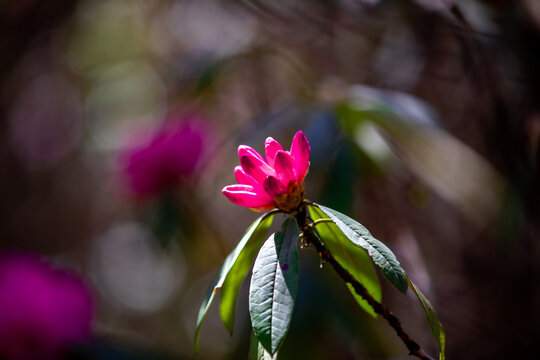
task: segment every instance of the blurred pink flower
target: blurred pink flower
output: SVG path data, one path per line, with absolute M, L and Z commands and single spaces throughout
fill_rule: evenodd
M 62 358 L 62 354 L 70 344 L 82 342 L 89 339 L 91 334 L 92 304 L 90 294 L 81 280 L 73 275 L 64 271 L 56 269 L 35 256 L 21 253 L 5 253 L 0 255 L 0 359 L 11 360 L 56 359 Z
M 305 196 L 303 180 L 308 171 L 310 146 L 302 131 L 298 131 L 293 139 L 290 151 L 284 151 L 281 145 L 271 137 L 267 138 L 265 142 L 265 159 L 251 147 L 243 145 L 239 146 L 238 151 L 241 166 L 235 167 L 235 177 L 239 184 L 224 187 L 222 192 L 232 203 L 250 208 L 256 211 L 264 211 L 276 207 L 288 212 L 297 208 Z
M 200 161 L 208 134 L 208 129 L 204 120 L 199 116 L 177 115 L 170 118 L 148 138 L 136 140 L 120 156 L 121 165 L 129 187 L 132 193 L 141 196 L 155 195 L 193 175 Z

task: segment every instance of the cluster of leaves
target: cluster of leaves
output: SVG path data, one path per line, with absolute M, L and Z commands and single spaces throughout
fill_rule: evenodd
M 288 331 L 297 293 L 299 265 L 297 247 L 303 236 L 294 212 L 287 217 L 279 232 L 272 234 L 263 242 L 275 216 L 281 210 L 273 210 L 258 218 L 248 229 L 236 247 L 227 258 L 209 289 L 199 310 L 195 340 L 195 346 L 198 351 L 198 341 L 202 322 L 218 290 L 221 289 L 220 315 L 227 329 L 232 332 L 234 325 L 235 304 L 243 280 L 254 261 L 253 269 L 249 292 L 249 310 L 254 334 L 258 341 L 258 350 L 257 359 L 275 359 Z M 354 280 L 363 285 L 369 294 L 379 304 L 382 297 L 380 284 L 373 264 L 378 266 L 387 280 L 404 294 L 410 286 L 423 308 L 434 336 L 439 344 L 440 352 L 440 360 L 444 360 L 445 333 L 429 301 L 411 281 L 390 249 L 371 235 L 366 228 L 346 215 L 324 206 L 312 203 L 304 203 L 308 210 L 311 221 L 308 225 L 313 235 L 317 237 L 341 267 L 351 274 Z M 377 317 L 376 310 L 354 290 L 351 284 L 347 284 L 358 304 L 371 316 Z

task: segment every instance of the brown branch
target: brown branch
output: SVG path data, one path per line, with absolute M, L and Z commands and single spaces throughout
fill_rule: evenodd
M 315 233 L 309 223 L 306 214 L 306 209 L 305 205 L 299 208 L 295 216 L 304 236 L 304 240 L 306 244 L 313 244 L 315 248 L 322 260 L 330 264 L 336 272 L 344 281 L 352 286 L 357 294 L 363 298 L 372 307 L 375 312 L 384 318 L 395 331 L 398 336 L 409 350 L 409 354 L 423 360 L 435 360 L 423 351 L 419 344 L 412 339 L 403 328 L 399 319 L 391 313 L 389 309 L 380 303 L 372 297 L 364 286 L 359 282 L 345 269 L 337 262 L 331 253 Z

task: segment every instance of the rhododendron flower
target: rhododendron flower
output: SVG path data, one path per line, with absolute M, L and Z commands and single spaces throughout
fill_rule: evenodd
M 310 146 L 303 132 L 299 130 L 293 139 L 290 151 L 285 151 L 277 141 L 270 137 L 265 140 L 265 158 L 252 148 L 245 145 L 239 146 L 238 151 L 241 166 L 235 168 L 235 177 L 239 184 L 224 187 L 222 192 L 229 200 L 238 205 L 247 207 L 256 211 L 264 211 L 276 207 L 282 210 L 289 212 L 297 208 L 305 197 L 304 185 L 303 181 L 308 171 Z
M 134 141 L 128 149 L 121 154 L 120 160 L 127 183 L 132 192 L 140 196 L 155 195 L 173 186 L 194 173 L 201 158 L 208 135 L 206 123 L 199 116 L 173 115 L 168 118 L 164 125 L 157 130 L 148 138 Z
M 13 360 L 59 359 L 70 344 L 87 341 L 91 335 L 92 303 L 88 290 L 81 280 L 72 274 L 54 268 L 36 256 L 20 253 L 6 253 L 0 255 L 0 359 Z

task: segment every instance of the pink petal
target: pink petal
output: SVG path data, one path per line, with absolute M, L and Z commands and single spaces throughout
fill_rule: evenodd
M 239 158 L 246 155 L 251 155 L 256 157 L 263 161 L 264 161 L 263 157 L 255 150 L 251 147 L 246 145 L 240 145 L 238 148 L 238 152 Z
M 265 142 L 265 152 L 266 162 L 272 167 L 274 167 L 274 162 L 275 156 L 278 151 L 283 150 L 282 146 L 277 141 L 270 137 L 268 137 Z
M 270 209 L 274 207 L 274 203 L 272 198 L 267 194 L 263 191 L 257 192 L 252 186 L 246 185 L 231 185 L 223 188 L 222 193 L 232 202 L 238 205 L 246 207 L 253 209 L 257 211 L 261 211 Z
M 275 176 L 275 171 L 265 161 L 258 157 L 251 155 L 245 155 L 240 158 L 240 163 L 242 168 L 246 174 L 250 176 L 256 181 L 260 184 L 262 184 L 266 178 L 266 177 L 270 175 Z
M 309 166 L 309 161 L 310 145 L 302 131 L 298 131 L 295 135 L 291 146 L 290 155 L 294 158 L 295 162 L 295 166 L 298 179 L 298 183 L 301 183 L 307 173 Z
M 234 172 L 235 177 L 239 184 L 250 185 L 256 187 L 260 187 L 260 184 L 254 179 L 243 171 L 241 166 L 236 166 Z
M 255 187 L 250 185 L 240 184 L 237 184 L 233 185 L 225 186 L 222 190 L 222 194 L 226 191 L 239 192 L 247 192 L 258 193 Z M 261 191 L 259 194 L 263 194 Z
M 275 157 L 275 161 L 274 166 L 276 173 L 279 179 L 283 184 L 286 188 L 290 181 L 296 181 L 297 179 L 295 171 L 295 161 L 290 154 L 284 151 L 278 151 Z
M 268 176 L 265 180 L 263 184 L 264 190 L 273 198 L 277 195 L 282 194 L 287 192 L 287 187 L 282 184 L 278 179 L 272 176 Z

